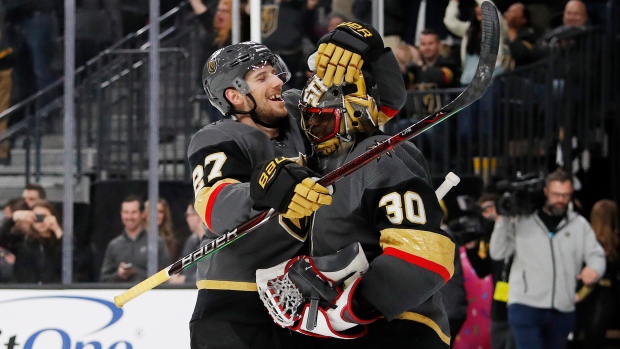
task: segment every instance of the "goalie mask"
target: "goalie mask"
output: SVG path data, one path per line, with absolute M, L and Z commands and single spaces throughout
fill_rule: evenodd
M 291 75 L 287 67 L 280 57 L 272 52 L 264 45 L 254 42 L 247 41 L 228 46 L 218 50 L 211 55 L 203 68 L 202 77 L 203 86 L 211 104 L 217 108 L 223 115 L 229 115 L 239 111 L 234 110 L 224 95 L 227 89 L 233 88 L 246 95 L 250 95 L 251 89 L 245 79 L 245 75 L 250 71 L 261 67 L 265 65 L 271 65 L 275 70 L 275 74 L 285 83 L 289 80 Z
M 353 134 L 370 132 L 380 125 L 379 120 L 379 112 L 374 98 L 368 94 L 363 76 L 361 74 L 355 84 L 328 87 L 324 86 L 322 80 L 315 75 L 308 81 L 302 92 L 300 107 L 302 115 L 301 127 L 321 155 L 328 155 L 332 153 L 344 142 L 351 142 Z

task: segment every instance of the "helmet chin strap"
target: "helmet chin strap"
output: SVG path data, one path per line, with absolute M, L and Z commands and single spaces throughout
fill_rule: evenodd
M 257 104 L 251 93 L 246 93 L 246 97 L 247 95 L 254 105 L 251 110 L 247 111 L 241 111 L 231 108 L 230 114 L 242 114 L 249 115 L 255 123 L 264 127 L 272 129 L 276 129 L 280 127 L 282 119 L 277 120 L 275 123 L 271 124 L 265 122 L 261 120 L 256 113 L 256 108 Z

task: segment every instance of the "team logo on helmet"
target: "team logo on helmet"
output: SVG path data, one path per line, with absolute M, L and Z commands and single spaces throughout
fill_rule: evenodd
M 215 58 L 212 58 L 208 63 L 208 69 L 209 73 L 214 74 L 217 69 L 217 62 Z

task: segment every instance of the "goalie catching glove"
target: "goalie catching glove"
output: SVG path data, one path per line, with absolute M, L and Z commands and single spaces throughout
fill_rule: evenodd
M 255 203 L 255 207 L 259 209 L 267 207 L 276 209 L 284 218 L 302 218 L 310 215 L 322 205 L 330 205 L 332 201 L 331 190 L 317 183 L 312 177 L 316 175 L 313 171 L 284 157 L 280 157 L 275 159 L 262 162 L 253 172 L 250 184 L 250 196 Z
M 364 62 L 374 62 L 378 60 L 382 53 L 384 48 L 383 40 L 377 30 L 373 27 L 366 24 L 351 22 L 343 22 L 336 29 L 322 37 L 318 43 L 319 45 L 317 51 L 308 57 L 308 66 L 311 71 L 316 71 L 317 75 L 322 79 L 325 86 L 329 87 L 333 84 L 340 86 L 343 82 L 350 83 L 354 83 L 359 74 Z
M 258 291 L 261 299 L 274 321 L 281 326 L 307 335 L 345 339 L 351 339 L 363 336 L 367 331 L 366 325 L 379 318 L 363 319 L 356 316 L 352 310 L 353 293 L 361 279 L 361 274 L 367 270 L 369 265 L 359 243 L 355 243 L 334 254 L 322 257 L 299 256 L 268 269 L 260 269 L 256 272 Z

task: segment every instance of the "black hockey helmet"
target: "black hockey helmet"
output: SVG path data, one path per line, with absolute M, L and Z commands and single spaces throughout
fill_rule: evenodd
M 278 55 L 274 54 L 265 46 L 255 42 L 248 41 L 227 46 L 214 52 L 210 57 L 203 68 L 202 77 L 203 86 L 208 97 L 211 103 L 225 115 L 233 113 L 232 107 L 225 97 L 225 91 L 230 88 L 234 88 L 244 94 L 249 94 L 251 90 L 244 78 L 247 72 L 251 70 L 267 64 L 275 68 L 277 76 L 285 83 L 289 80 L 291 75 L 286 65 Z

